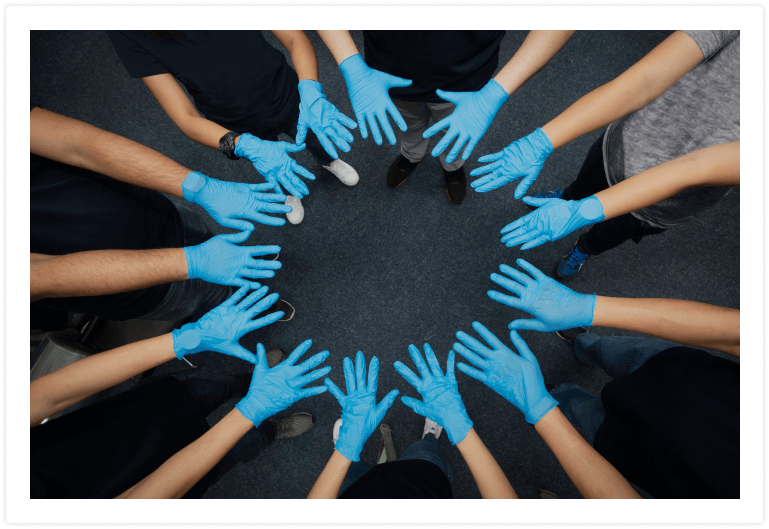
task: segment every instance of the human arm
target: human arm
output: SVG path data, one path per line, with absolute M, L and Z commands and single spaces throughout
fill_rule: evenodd
M 215 426 L 200 438 L 178 452 L 151 474 L 122 494 L 117 498 L 180 498 L 214 467 L 229 450 L 252 428 L 260 425 L 263 421 L 304 398 L 326 392 L 325 386 L 302 389 L 308 384 L 330 372 L 329 366 L 306 373 L 324 361 L 329 356 L 327 351 L 315 355 L 300 365 L 294 365 L 313 343 L 308 339 L 290 354 L 287 359 L 271 369 L 267 364 L 265 348 L 261 344 L 257 345 L 257 360 L 248 394 Z
M 345 394 L 329 379 L 325 379 L 324 384 L 342 407 L 342 423 L 332 456 L 308 495 L 310 499 L 324 498 L 331 499 L 337 497 L 343 480 L 352 461 L 359 461 L 361 451 L 366 441 L 382 420 L 398 394 L 398 390 L 392 390 L 377 404 L 376 399 L 379 365 L 378 359 L 374 356 L 370 363 L 367 378 L 365 357 L 360 350 L 356 356 L 356 363 L 354 367 L 351 358 L 346 356 L 343 363 L 347 394 Z
M 517 495 L 499 466 L 475 432 L 462 402 L 454 372 L 455 350 L 450 350 L 447 361 L 446 374 L 444 375 L 436 357 L 428 343 L 424 345 L 425 359 L 414 345 L 409 345 L 409 353 L 420 374 L 420 377 L 399 361 L 395 362 L 395 369 L 422 395 L 422 401 L 407 397 L 401 397 L 402 402 L 417 413 L 441 425 L 446 431 L 450 441 L 458 447 L 470 469 L 483 498 L 517 498 Z
M 487 385 L 523 412 L 526 420 L 536 428 L 558 459 L 572 481 L 586 498 L 620 497 L 627 498 L 639 497 L 623 477 L 579 435 L 558 410 L 556 401 L 546 390 L 543 377 L 536 358 L 521 337 L 514 331 L 510 331 L 510 338 L 518 353 L 513 352 L 482 324 L 474 322 L 473 327 L 486 343 L 484 344 L 462 331 L 455 333 L 460 342 L 454 344 L 454 349 L 475 367 L 460 362 L 457 367 L 466 374 Z
M 269 30 L 278 40 L 289 53 L 293 66 L 297 73 L 299 81 L 310 80 L 319 81 L 317 60 L 314 48 L 304 32 L 300 30 Z
M 558 116 L 532 133 L 512 143 L 502 151 L 479 158 L 479 162 L 488 164 L 472 171 L 471 176 L 486 175 L 472 182 L 471 186 L 479 192 L 487 192 L 523 177 L 516 189 L 514 198 L 521 198 L 536 179 L 547 157 L 557 148 L 585 134 L 605 126 L 651 102 L 702 61 L 705 57 L 696 42 L 682 31 L 677 31 L 670 36 L 629 69 L 613 80 L 585 95 Z
M 214 283 L 241 287 L 256 285 L 249 280 L 274 277 L 274 270 L 281 267 L 281 262 L 258 260 L 259 256 L 279 253 L 280 246 L 239 246 L 235 244 L 246 241 L 251 231 L 216 236 L 198 245 L 189 247 L 140 250 L 100 250 L 80 252 L 59 256 L 30 254 L 30 301 L 51 297 L 90 296 L 112 294 L 137 290 L 174 281 L 199 278 Z
M 476 92 L 449 92 L 441 90 L 435 91 L 439 97 L 456 105 L 452 114 L 432 126 L 422 134 L 427 139 L 448 126 L 448 130 L 432 151 L 432 156 L 438 156 L 456 139 L 453 147 L 446 158 L 446 162 L 451 163 L 466 144 L 462 159 L 467 160 L 477 144 L 484 135 L 502 104 L 559 51 L 574 32 L 570 31 L 531 31 L 519 49 L 501 71 L 480 90 Z
M 519 259 L 517 263 L 528 275 L 504 264 L 499 267 L 502 274 L 492 274 L 491 279 L 506 290 L 504 294 L 493 290 L 488 292 L 489 297 L 498 302 L 534 315 L 535 319 L 517 319 L 508 324 L 510 329 L 546 332 L 591 325 L 616 328 L 639 332 L 678 343 L 718 350 L 739 357 L 740 345 L 740 311 L 708 304 L 690 301 L 669 299 L 631 299 L 579 294 L 550 278 L 526 261 Z
M 543 416 L 534 426 L 555 456 L 583 497 L 590 499 L 640 499 L 640 497 L 623 476 L 580 435 L 556 406 Z
M 547 242 L 557 240 L 582 227 L 632 212 L 657 203 L 686 189 L 698 186 L 713 186 L 740 185 L 740 142 L 736 141 L 695 150 L 680 157 L 651 168 L 582 200 L 574 201 L 555 199 L 524 197 L 524 202 L 538 209 L 505 226 L 501 231 L 503 235 L 501 241 L 510 247 L 522 244 L 521 250 L 532 248 Z

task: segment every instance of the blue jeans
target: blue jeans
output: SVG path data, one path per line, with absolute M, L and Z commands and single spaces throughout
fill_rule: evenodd
M 237 289 L 233 287 L 206 282 L 201 279 L 189 279 L 171 283 L 167 293 L 161 301 L 149 312 L 137 318 L 143 320 L 180 321 L 191 317 L 195 318 L 203 315 L 228 299 Z M 181 220 L 183 237 L 182 245 L 186 247 L 199 244 L 216 235 L 207 224 L 205 217 L 207 213 L 196 206 L 176 197 L 170 197 L 170 200 L 176 208 Z
M 639 368 L 650 358 L 660 352 L 680 345 L 660 339 L 625 337 L 599 337 L 593 334 L 583 333 L 574 340 L 574 351 L 581 362 L 594 365 L 602 369 L 614 379 L 630 374 Z M 576 385 L 567 383 L 560 385 L 551 392 L 552 396 L 559 401 L 559 409 L 575 427 L 580 427 L 588 436 L 593 437 L 605 418 L 605 411 L 600 397 L 592 396 Z
M 449 480 L 451 485 L 453 482 L 453 476 L 449 467 L 445 459 L 440 451 L 438 439 L 429 433 L 421 440 L 414 443 L 396 459 L 399 461 L 412 460 L 425 460 L 435 464 L 442 470 Z M 347 489 L 367 472 L 371 469 L 371 466 L 361 460 L 351 464 L 340 488 L 339 495 L 341 496 Z

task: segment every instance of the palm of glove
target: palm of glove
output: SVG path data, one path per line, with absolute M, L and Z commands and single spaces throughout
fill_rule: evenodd
M 538 364 L 518 360 L 517 356 L 509 348 L 505 351 L 499 350 L 494 352 L 494 356 L 489 359 L 489 365 L 486 371 L 488 378 L 487 385 L 511 403 L 520 409 L 524 414 L 528 414 L 531 407 L 539 402 L 539 397 L 545 389 L 544 384 Z
M 390 81 L 390 76 L 382 72 L 367 67 L 367 68 L 354 71 L 349 74 L 348 84 L 350 95 L 350 99 L 356 116 L 360 114 L 379 114 L 384 112 L 388 101 L 390 101 L 388 91 L 393 85 Z
M 254 262 L 250 254 L 251 248 L 238 246 L 226 241 L 227 235 L 219 235 L 201 244 L 193 257 L 194 267 L 190 274 L 190 278 L 201 278 L 207 281 L 225 285 L 239 285 L 241 272 Z
M 339 434 L 339 439 L 349 446 L 350 453 L 360 454 L 364 443 L 373 432 L 382 419 L 377 413 L 376 406 L 376 395 L 366 391 L 359 391 L 345 397 L 342 403 L 342 424 Z
M 294 382 L 299 375 L 301 370 L 298 366 L 289 366 L 281 364 L 270 369 L 265 365 L 258 364 L 254 371 L 248 396 L 243 402 L 243 406 L 248 409 L 249 416 L 269 417 L 287 408 L 302 398 L 300 391 L 295 387 Z
M 583 322 L 575 320 L 571 313 L 571 308 L 581 307 L 584 303 L 583 298 L 587 297 L 576 293 L 547 276 L 534 282 L 524 290 L 521 296 L 522 309 L 531 314 L 544 324 L 546 332 L 565 329 L 578 326 Z
M 240 230 L 239 225 L 233 225 L 231 221 L 233 219 L 258 217 L 253 219 L 264 223 L 260 216 L 254 214 L 260 212 L 277 213 L 284 212 L 285 207 L 280 205 L 286 200 L 284 195 L 273 193 L 262 193 L 258 191 L 267 191 L 265 184 L 240 184 L 220 182 L 216 189 L 216 199 L 210 199 L 207 190 L 207 186 L 203 188 L 204 194 L 201 204 L 211 216 L 222 226 L 233 227 Z M 273 190 L 273 185 L 268 188 Z
M 241 348 L 237 341 L 247 332 L 247 327 L 251 320 L 247 313 L 239 309 L 237 305 L 229 306 L 222 304 L 207 313 L 196 322 L 184 326 L 196 331 L 201 337 L 201 350 L 215 351 L 227 354 L 236 348 Z
M 287 142 L 277 141 L 264 141 L 247 134 L 242 134 L 235 150 L 236 155 L 248 158 L 257 170 L 273 187 L 276 193 L 282 193 L 281 185 L 290 193 L 300 200 L 304 195 L 310 193 L 307 187 L 296 174 L 313 181 L 316 177 L 300 165 L 287 154 L 302 151 L 306 145 L 295 145 Z
M 428 412 L 428 418 L 441 425 L 449 424 L 451 416 L 462 415 L 466 415 L 467 413 L 460 396 L 457 383 L 453 376 L 451 381 L 448 377 L 441 379 L 434 377 L 430 377 L 424 380 L 421 388 L 417 388 L 423 399 L 424 404 Z

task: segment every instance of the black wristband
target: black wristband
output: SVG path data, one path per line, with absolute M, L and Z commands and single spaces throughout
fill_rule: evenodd
M 219 141 L 219 146 L 220 150 L 227 158 L 235 160 L 241 158 L 234 154 L 235 147 L 235 139 L 241 134 L 234 132 L 228 132 L 222 136 Z

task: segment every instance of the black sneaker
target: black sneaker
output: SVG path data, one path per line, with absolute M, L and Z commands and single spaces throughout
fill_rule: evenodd
M 275 439 L 283 439 L 297 437 L 302 435 L 312 429 L 315 419 L 310 413 L 304 412 L 300 412 L 286 417 L 270 419 L 273 424 L 276 432 Z
M 452 203 L 457 204 L 461 204 L 465 198 L 467 190 L 467 180 L 466 180 L 464 167 L 460 167 L 459 169 L 451 172 L 444 170 L 447 194 Z
M 283 299 L 280 299 L 264 312 L 260 314 L 260 317 L 263 317 L 278 311 L 283 311 L 285 315 L 278 320 L 282 322 L 289 321 L 294 317 L 296 311 L 292 305 Z
M 562 339 L 568 342 L 572 347 L 576 338 L 581 334 L 588 333 L 588 329 L 585 327 L 579 327 L 575 328 L 556 331 L 557 336 Z
M 388 171 L 386 179 L 387 185 L 391 188 L 395 188 L 399 186 L 403 183 L 418 164 L 410 161 L 401 154 L 400 154 L 391 165 Z

